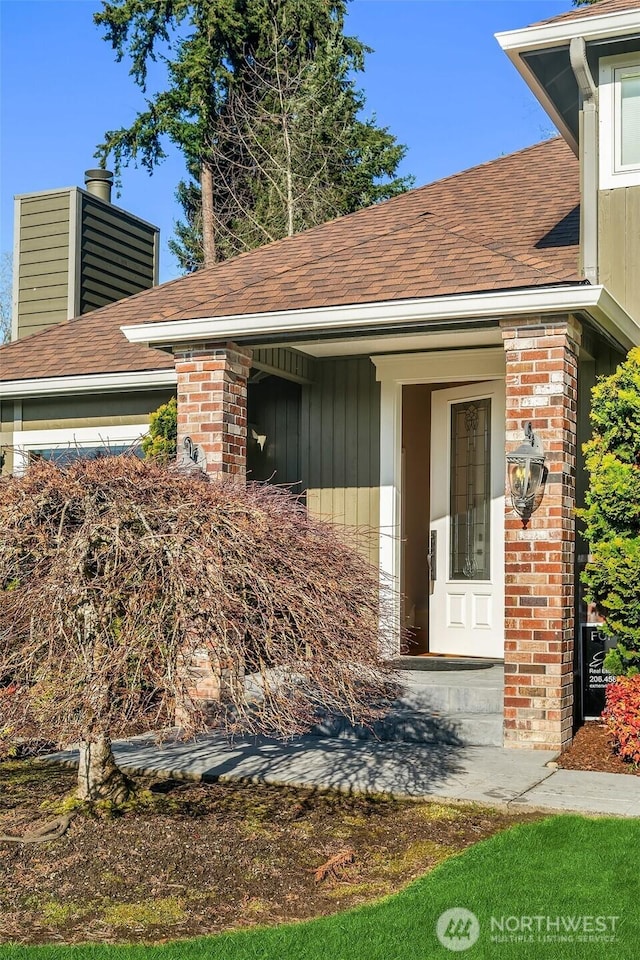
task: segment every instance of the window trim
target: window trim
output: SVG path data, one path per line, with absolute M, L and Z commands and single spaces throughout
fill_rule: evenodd
M 640 54 L 636 53 L 604 58 L 600 62 L 599 74 L 600 108 L 600 189 L 607 189 L 640 185 L 640 163 L 622 167 L 619 162 L 621 150 L 621 81 L 625 73 L 632 71 L 640 73 Z
M 128 425 L 110 425 L 86 427 L 73 427 L 57 429 L 27 430 L 15 431 L 13 438 L 14 456 L 14 475 L 23 475 L 28 467 L 30 452 L 41 448 L 65 450 L 71 447 L 86 447 L 134 444 L 149 432 L 148 422 Z

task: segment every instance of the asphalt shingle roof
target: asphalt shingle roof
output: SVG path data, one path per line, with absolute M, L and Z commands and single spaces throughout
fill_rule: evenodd
M 533 26 L 537 26 L 541 24 L 561 22 L 576 19 L 583 19 L 590 16 L 601 16 L 614 13 L 623 12 L 634 9 L 638 9 L 640 16 L 640 4 L 639 0 L 598 0 L 598 2 L 588 5 L 574 8 L 555 17 L 540 21 Z
M 409 192 L 398 197 L 148 290 L 0 348 L 0 375 L 3 380 L 169 368 L 173 357 L 163 352 L 126 341 L 120 325 L 415 298 L 578 282 L 579 196 L 578 161 L 563 140 L 549 140 Z

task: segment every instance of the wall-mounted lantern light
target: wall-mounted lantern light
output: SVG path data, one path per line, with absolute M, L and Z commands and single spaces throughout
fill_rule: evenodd
M 525 529 L 532 514 L 539 504 L 538 496 L 541 491 L 546 475 L 545 456 L 540 443 L 537 439 L 532 428 L 532 424 L 528 423 L 524 429 L 525 441 L 516 451 L 507 454 L 508 477 L 513 509 L 521 518 Z

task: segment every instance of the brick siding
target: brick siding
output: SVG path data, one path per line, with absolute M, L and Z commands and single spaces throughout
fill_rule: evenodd
M 184 459 L 184 439 L 188 436 L 206 457 L 206 471 L 213 476 L 228 475 L 246 477 L 247 396 L 247 383 L 251 360 L 251 351 L 232 344 L 211 344 L 203 343 L 174 348 L 177 379 L 178 420 L 178 459 Z
M 507 495 L 505 530 L 505 662 L 504 721 L 505 745 L 559 750 L 572 740 L 573 700 L 575 503 L 577 408 L 577 367 L 582 328 L 573 317 L 503 321 L 502 329 L 506 358 L 506 442 L 508 452 L 522 443 L 524 425 L 530 422 L 545 451 L 548 475 L 543 498 L 525 530 Z

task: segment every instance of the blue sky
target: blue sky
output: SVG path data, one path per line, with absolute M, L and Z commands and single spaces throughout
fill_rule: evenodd
M 353 0 L 346 28 L 374 49 L 358 82 L 366 92 L 367 108 L 409 148 L 401 171 L 414 174 L 418 185 L 534 143 L 553 132 L 551 124 L 495 41 L 495 32 L 521 27 L 570 9 L 572 0 Z M 93 154 L 105 131 L 131 122 L 142 103 L 142 96 L 129 77 L 127 65 L 115 62 L 111 49 L 92 22 L 92 15 L 100 6 L 98 0 L 0 0 L 0 185 L 1 251 L 12 249 L 13 194 L 82 184 L 84 169 L 94 165 Z M 181 211 L 172 195 L 184 169 L 179 154 L 172 154 L 151 177 L 143 170 L 125 169 L 121 197 L 114 201 L 162 228 L 161 281 L 179 274 L 166 245 Z

